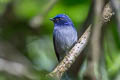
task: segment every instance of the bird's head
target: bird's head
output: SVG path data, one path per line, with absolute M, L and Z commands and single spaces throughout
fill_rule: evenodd
M 50 20 L 54 22 L 55 25 L 73 25 L 72 21 L 71 20 L 67 15 L 63 14 L 59 14 L 57 15 L 53 18 L 50 18 Z

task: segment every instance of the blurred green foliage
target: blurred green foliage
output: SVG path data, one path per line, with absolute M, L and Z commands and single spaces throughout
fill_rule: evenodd
M 52 70 L 56 65 L 58 63 L 56 58 L 55 55 L 53 47 L 52 39 L 53 23 L 48 19 L 62 13 L 63 14 L 67 14 L 72 20 L 76 28 L 79 29 L 80 25 L 82 25 L 88 14 L 89 8 L 90 8 L 91 0 L 58 0 L 56 4 L 47 12 L 49 13 L 45 13 L 46 10 L 51 0 L 15 0 L 15 4 L 13 6 L 13 11 L 15 18 L 16 19 L 9 23 L 4 26 L 5 28 L 0 29 L 0 35 L 4 38 L 8 40 L 11 40 L 11 37 L 16 36 L 14 35 L 21 34 L 22 36 L 23 39 L 24 37 L 25 48 L 27 52 L 23 53 L 26 55 L 27 53 L 27 57 L 29 57 L 33 63 L 36 70 L 38 70 L 37 74 L 39 78 L 38 80 L 43 80 L 43 76 Z M 120 61 L 119 63 L 120 57 L 120 38 L 119 40 L 116 24 L 117 24 L 114 19 L 111 21 L 110 21 L 107 29 L 108 29 L 105 33 L 104 45 L 105 51 L 105 60 L 107 64 L 106 68 L 107 68 L 108 75 L 112 78 L 120 71 Z M 42 25 L 36 30 L 37 29 L 32 29 L 29 25 L 29 21 L 35 16 L 39 15 L 43 15 L 45 12 L 44 20 Z M 6 5 L 13 0 L 0 0 L 0 15 L 1 17 L 6 8 Z M 0 78 L 0 80 L 7 80 L 1 73 Z
M 18 17 L 22 19 L 31 19 L 32 17 L 42 13 L 43 11 L 43 7 L 44 9 L 46 2 L 47 4 L 49 0 L 21 0 L 23 1 L 19 0 L 18 0 L 15 5 L 15 12 Z

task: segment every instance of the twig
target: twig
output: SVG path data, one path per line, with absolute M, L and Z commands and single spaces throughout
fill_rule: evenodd
M 64 72 L 66 72 L 71 66 L 75 61 L 78 56 L 84 48 L 86 45 L 88 41 L 90 34 L 91 26 L 91 24 L 88 28 L 78 41 L 75 45 L 70 51 L 64 58 L 61 62 L 49 75 L 50 76 L 57 79 L 58 80 L 60 80 Z

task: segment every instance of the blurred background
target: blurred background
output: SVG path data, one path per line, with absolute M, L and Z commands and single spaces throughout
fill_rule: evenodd
M 53 24 L 49 19 L 59 14 L 63 13 L 68 15 L 72 20 L 79 34 L 83 28 L 82 26 L 84 25 L 86 18 L 87 20 L 88 15 L 92 2 L 91 0 L 0 0 L 0 80 L 50 80 L 46 78 L 45 79 L 45 75 L 52 71 L 55 68 L 58 63 L 54 50 L 53 45 L 52 36 L 53 28 Z M 117 24 L 115 17 L 114 15 L 109 23 L 105 24 L 106 28 L 104 31 L 104 39 L 103 43 L 104 53 L 103 57 L 105 58 L 104 63 L 105 61 L 105 69 L 106 75 L 104 75 L 104 80 L 120 80 L 120 41 L 118 33 Z M 84 60 L 81 68 L 79 68 L 78 67 L 76 80 L 82 80 L 84 69 L 85 71 L 85 65 L 86 61 Z M 74 75 L 74 71 L 73 69 L 73 73 Z

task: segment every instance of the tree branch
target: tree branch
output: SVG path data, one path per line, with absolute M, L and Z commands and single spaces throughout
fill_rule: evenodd
M 93 25 L 91 38 L 90 41 L 90 49 L 91 47 L 90 53 L 88 57 L 88 68 L 87 69 L 89 70 L 87 70 L 89 74 L 88 76 L 88 80 L 100 80 L 99 68 L 99 64 L 101 51 L 100 41 L 101 35 L 101 29 L 103 24 L 103 20 L 101 20 L 102 18 L 102 13 L 101 15 L 104 1 L 102 0 L 93 0 L 95 1 L 94 12 L 95 16 L 94 14 L 94 21 Z

